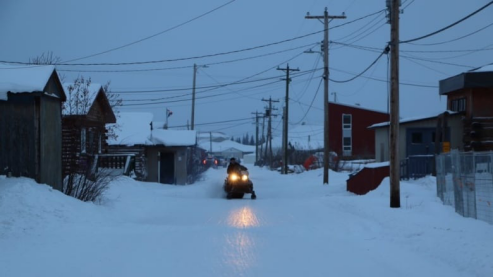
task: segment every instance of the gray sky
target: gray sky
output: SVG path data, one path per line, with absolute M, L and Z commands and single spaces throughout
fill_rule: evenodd
M 390 38 L 390 25 L 385 23 L 385 6 L 385 0 L 237 0 L 128 1 L 90 0 L 86 1 L 58 0 L 46 1 L 0 0 L 0 60 L 25 62 L 50 50 L 67 63 L 139 63 L 130 65 L 106 66 L 57 66 L 57 70 L 64 76 L 66 82 L 72 81 L 79 75 L 92 78 L 93 82 L 103 84 L 110 81 L 112 90 L 120 92 L 125 104 L 121 111 L 153 111 L 156 120 L 164 121 L 166 108 L 174 111 L 168 122 L 170 126 L 186 126 L 191 117 L 191 92 L 194 63 L 210 67 L 198 69 L 195 120 L 196 129 L 200 131 L 220 131 L 235 136 L 256 133 L 252 112 L 263 111 L 266 103 L 261 100 L 270 97 L 281 101 L 275 104 L 281 114 L 285 93 L 284 72 L 276 70 L 277 66 L 285 68 L 288 60 L 290 68 L 299 68 L 300 72 L 294 72 L 290 89 L 289 120 L 293 124 L 302 121 L 312 124 L 323 123 L 323 84 L 316 93 L 321 79 L 323 62 L 319 54 L 301 54 L 307 49 L 319 50 L 320 46 L 315 44 L 323 39 L 323 24 L 317 20 L 305 19 L 306 12 L 321 16 L 326 6 L 330 15 L 340 15 L 344 12 L 347 18 L 332 20 L 330 27 L 349 24 L 329 30 L 329 40 L 334 41 L 330 46 L 330 78 L 334 80 L 346 80 L 361 72 L 377 58 Z M 493 6 L 448 30 L 411 44 L 401 44 L 400 81 L 405 84 L 400 85 L 401 117 L 437 114 L 445 109 L 445 98 L 438 95 L 438 81 L 492 62 L 493 38 L 492 34 Z M 413 39 L 445 27 L 487 4 L 486 0 L 463 1 L 459 0 L 402 0 L 400 40 Z M 387 106 L 387 59 L 385 55 L 361 77 L 346 83 L 329 82 L 330 100 L 371 109 L 386 112 Z M 315 32 L 319 33 L 273 45 L 246 51 L 236 51 L 288 40 Z M 277 117 L 273 125 L 277 133 L 282 131 L 281 117 Z M 75 60 L 117 48 L 135 42 L 134 44 L 85 59 Z M 210 85 L 240 83 L 211 90 Z M 183 60 L 141 64 L 146 61 Z M 353 23 L 348 22 L 373 14 Z M 208 14 L 204 14 L 223 5 L 224 6 Z M 228 122 L 235 119 L 245 119 L 235 122 Z M 458 39 L 476 31 L 473 35 Z

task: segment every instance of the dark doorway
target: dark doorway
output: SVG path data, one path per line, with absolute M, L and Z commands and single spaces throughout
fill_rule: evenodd
M 174 169 L 174 153 L 166 152 L 161 152 L 160 155 L 160 181 L 161 183 L 170 184 L 174 184 L 175 182 Z

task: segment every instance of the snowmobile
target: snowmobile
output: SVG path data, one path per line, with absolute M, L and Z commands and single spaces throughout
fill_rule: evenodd
M 253 183 L 249 177 L 249 173 L 246 168 L 247 167 L 242 167 L 242 169 L 234 172 L 228 175 L 224 183 L 224 189 L 227 194 L 227 199 L 236 198 L 243 198 L 244 193 L 251 194 L 251 199 L 256 199 L 256 195 L 253 189 Z

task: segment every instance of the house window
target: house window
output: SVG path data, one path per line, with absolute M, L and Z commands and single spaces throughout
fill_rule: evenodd
M 411 135 L 411 143 L 414 144 L 422 144 L 423 142 L 423 134 L 420 132 L 413 132 Z
M 343 119 L 342 117 L 343 123 L 343 129 L 351 129 L 352 125 L 352 115 L 348 114 L 343 114 Z
M 343 155 L 346 156 L 350 156 L 352 153 L 352 142 L 351 137 L 344 137 L 343 140 Z
M 82 128 L 81 131 L 81 153 L 86 153 L 86 128 Z
M 451 110 L 457 112 L 462 112 L 466 111 L 466 98 L 461 98 L 457 99 L 453 99 L 451 102 Z
M 343 156 L 351 156 L 352 154 L 352 115 L 350 114 L 343 114 L 342 117 L 342 126 L 343 152 Z

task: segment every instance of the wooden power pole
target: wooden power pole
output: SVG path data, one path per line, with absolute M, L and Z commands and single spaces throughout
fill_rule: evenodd
M 255 114 L 256 133 L 255 144 L 255 163 L 257 163 L 259 159 L 259 114 L 257 110 L 255 113 L 251 113 L 254 114 Z
M 289 65 L 288 63 L 286 68 L 279 68 L 278 66 L 277 70 L 281 70 L 286 72 L 286 86 L 285 105 L 283 121 L 283 156 L 283 166 L 281 172 L 283 174 L 288 174 L 288 119 L 289 95 L 289 84 L 291 80 L 289 76 L 290 76 L 290 71 L 299 71 L 299 69 L 290 69 Z
M 194 64 L 193 67 L 193 79 L 192 96 L 191 123 L 191 130 L 194 130 L 194 126 L 195 110 L 195 97 L 196 79 L 197 70 L 200 66 L 201 67 L 205 68 L 209 66 L 205 65 L 198 65 Z
M 326 7 L 323 16 L 311 16 L 307 13 L 306 19 L 324 19 L 324 42 L 323 47 L 324 69 L 324 149 L 323 162 L 324 166 L 323 177 L 323 184 L 329 184 L 329 119 L 329 69 L 328 44 L 329 42 L 328 37 L 329 23 L 329 19 L 345 19 L 347 16 L 329 16 L 328 12 Z
M 267 110 L 266 111 L 265 116 L 268 117 L 267 139 L 267 142 L 265 151 L 266 155 L 264 156 L 268 157 L 268 164 L 270 168 L 272 165 L 272 160 L 273 156 L 272 149 L 272 116 L 278 116 L 273 114 L 273 110 L 277 110 L 276 109 L 272 107 L 272 102 L 279 102 L 279 100 L 272 100 L 271 97 L 268 99 L 262 99 L 262 101 L 267 101 L 269 102 L 269 106 Z
M 391 59 L 391 84 L 390 107 L 390 185 L 390 208 L 400 208 L 400 172 L 399 149 L 399 6 L 400 0 L 387 0 L 387 3 L 390 4 L 389 10 L 390 8 L 391 39 L 390 43 Z

